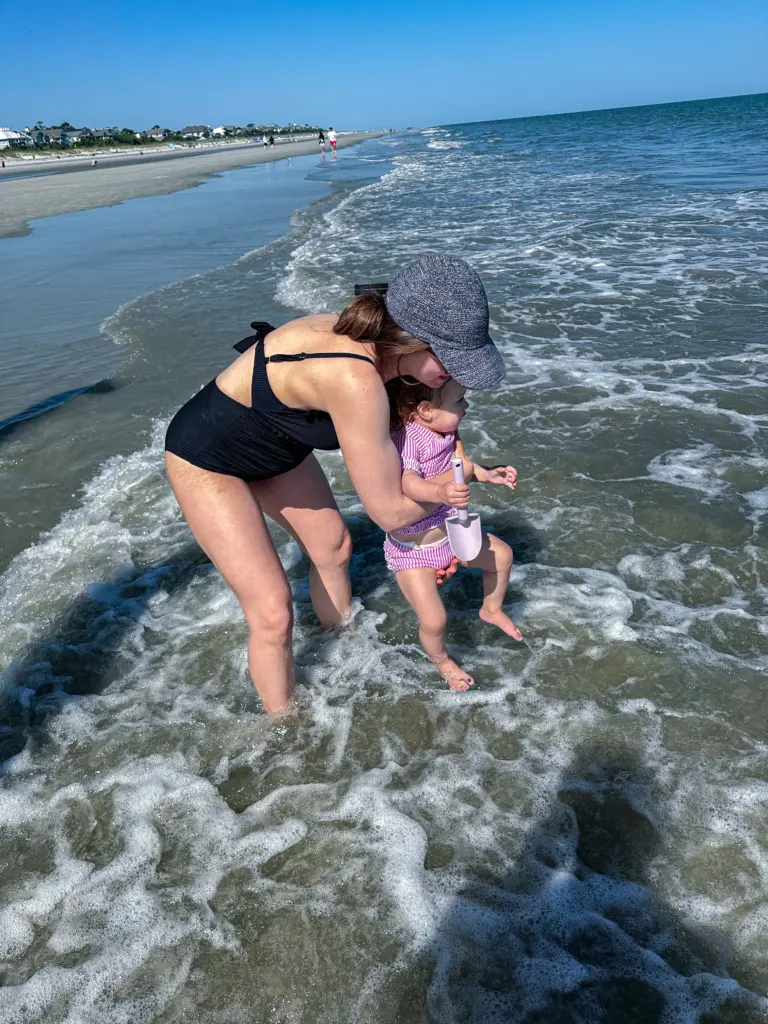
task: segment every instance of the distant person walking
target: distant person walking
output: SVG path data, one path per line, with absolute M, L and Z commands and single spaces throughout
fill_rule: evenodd
M 336 158 L 337 137 L 335 132 L 333 128 L 330 128 L 328 135 L 328 139 L 331 147 L 332 153 L 333 154 L 332 158 L 335 162 Z
M 270 148 L 274 148 L 275 144 L 274 136 L 270 134 L 269 139 L 269 144 Z
M 265 134 L 262 138 L 263 146 L 265 149 L 268 148 L 268 140 L 266 135 Z
M 321 128 L 318 135 L 318 142 L 321 149 L 322 155 L 322 159 L 325 160 L 325 135 Z

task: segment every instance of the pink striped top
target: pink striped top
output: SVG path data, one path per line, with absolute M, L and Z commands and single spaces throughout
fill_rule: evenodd
M 441 434 L 413 421 L 409 421 L 406 425 L 392 432 L 392 439 L 398 450 L 403 471 L 412 470 L 425 479 L 431 479 L 450 470 L 455 448 L 455 433 Z M 453 511 L 449 505 L 440 505 L 426 517 L 415 523 L 397 530 L 397 534 L 417 534 L 443 524 L 445 520 Z

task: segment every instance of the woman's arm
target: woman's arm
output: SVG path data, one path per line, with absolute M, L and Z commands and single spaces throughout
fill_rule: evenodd
M 425 517 L 435 505 L 444 502 L 442 486 L 435 481 L 421 481 L 429 487 L 429 498 L 420 498 L 418 504 L 403 493 L 401 464 L 397 450 L 390 437 L 389 427 L 390 411 L 386 393 L 378 375 L 358 371 L 346 375 L 343 383 L 329 389 L 327 407 L 334 423 L 344 459 L 353 484 L 368 515 L 386 532 L 396 531 Z M 468 504 L 469 491 L 467 487 L 463 503 Z

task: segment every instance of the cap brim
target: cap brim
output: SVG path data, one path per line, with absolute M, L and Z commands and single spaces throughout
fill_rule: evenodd
M 434 353 L 454 379 L 464 387 L 473 390 L 491 389 L 499 385 L 505 378 L 506 370 L 501 356 L 492 340 L 488 337 L 486 345 L 479 349 L 459 352 L 452 349 L 440 351 L 442 347 L 438 342 L 430 343 Z

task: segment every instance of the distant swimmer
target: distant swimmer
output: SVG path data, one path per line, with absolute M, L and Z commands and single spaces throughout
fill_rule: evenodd
M 336 159 L 337 136 L 333 128 L 331 127 L 328 134 L 328 138 L 331 148 L 333 156 L 333 161 L 337 160 Z

